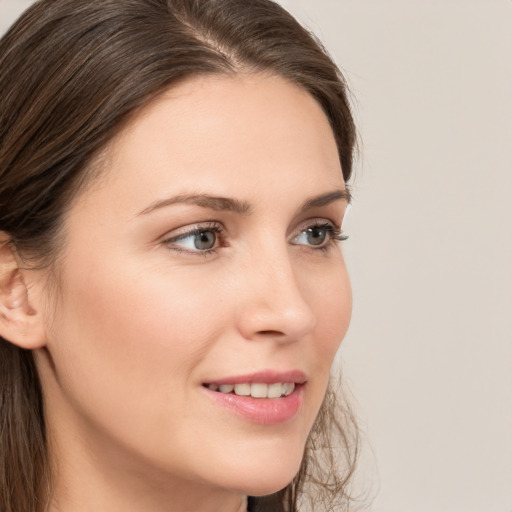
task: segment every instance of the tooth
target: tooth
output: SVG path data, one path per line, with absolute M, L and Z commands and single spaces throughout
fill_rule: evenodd
M 219 391 L 222 393 L 231 393 L 234 389 L 234 385 L 226 384 L 219 386 Z
M 283 384 L 283 395 L 286 396 L 290 395 L 293 392 L 295 388 L 295 383 L 287 383 Z
M 208 388 L 213 391 L 218 391 L 219 387 L 218 385 L 214 384 L 210 384 L 209 383 Z
M 272 384 L 268 385 L 268 398 L 276 398 L 280 397 L 283 393 L 284 392 L 282 383 L 274 383 L 276 384 Z
M 250 393 L 252 397 L 257 398 L 266 398 L 267 396 L 268 385 L 263 383 L 253 383 L 250 389 L 251 389 Z
M 249 396 L 251 393 L 251 385 L 247 383 L 242 383 L 244 384 L 235 384 L 234 387 L 234 391 L 236 395 L 243 396 Z

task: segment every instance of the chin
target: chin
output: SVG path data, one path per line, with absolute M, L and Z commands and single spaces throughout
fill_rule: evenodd
M 298 468 L 293 474 L 283 475 L 285 474 L 279 475 L 275 478 L 271 478 L 267 475 L 253 475 L 253 477 L 246 482 L 242 482 L 234 488 L 232 490 L 246 495 L 258 497 L 274 494 L 287 486 L 293 479 L 299 468 Z
M 295 475 L 295 473 L 292 478 L 284 479 L 280 481 L 268 481 L 265 479 L 258 483 L 253 482 L 250 488 L 243 489 L 243 493 L 249 496 L 259 497 L 273 494 L 279 491 L 287 486 L 292 480 Z
M 277 453 L 272 457 L 265 457 L 266 460 L 262 460 L 262 457 L 248 457 L 248 463 L 235 470 L 236 478 L 232 474 L 228 485 L 232 490 L 251 496 L 262 496 L 275 493 L 287 486 L 293 479 L 299 471 L 302 460 L 302 452 L 299 454 L 292 454 L 288 453 L 285 457 L 282 453 Z

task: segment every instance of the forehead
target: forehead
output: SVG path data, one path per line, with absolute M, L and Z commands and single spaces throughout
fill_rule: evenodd
M 333 134 L 327 118 L 314 98 L 302 89 L 279 77 L 260 74 L 231 76 L 218 75 L 194 78 L 168 90 L 140 111 L 114 140 L 105 153 L 102 165 L 105 169 L 107 188 L 114 186 L 120 192 L 134 195 L 133 202 L 153 201 L 156 188 L 164 195 L 193 191 L 225 195 L 246 195 L 259 186 L 287 188 L 292 181 L 301 180 L 310 187 L 322 181 L 321 189 L 343 186 L 343 182 L 338 153 Z

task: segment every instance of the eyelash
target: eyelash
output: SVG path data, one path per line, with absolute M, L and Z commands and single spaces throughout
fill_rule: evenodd
M 205 223 L 181 234 L 164 239 L 162 243 L 167 246 L 168 249 L 176 252 L 205 257 L 210 255 L 216 253 L 219 248 L 228 246 L 225 239 L 225 233 L 224 229 L 221 225 L 214 223 Z M 341 229 L 328 222 L 323 222 L 316 221 L 304 227 L 294 238 L 298 237 L 309 229 L 318 229 L 327 231 L 329 239 L 326 243 L 316 247 L 313 245 L 305 246 L 315 251 L 319 251 L 326 252 L 339 242 L 347 240 L 350 236 L 343 234 Z M 188 250 L 182 247 L 173 244 L 181 240 L 197 235 L 209 232 L 215 233 L 217 237 L 215 248 L 201 250 Z M 300 246 L 306 244 L 294 244 Z
M 341 229 L 330 223 L 324 222 L 322 223 L 318 222 L 306 227 L 305 229 L 301 230 L 301 233 L 308 229 L 314 228 L 321 229 L 327 231 L 329 237 L 329 241 L 324 245 L 323 244 L 321 247 L 309 246 L 314 250 L 327 252 L 334 245 L 338 242 L 342 242 L 347 240 L 349 236 L 344 234 Z
M 220 247 L 225 247 L 224 229 L 220 225 L 213 223 L 204 223 L 206 224 L 201 224 L 190 230 L 175 236 L 167 238 L 162 243 L 167 246 L 169 250 L 176 251 L 174 252 L 188 254 L 196 256 L 207 256 L 214 253 L 218 250 L 219 246 L 217 243 L 213 249 L 191 251 L 179 246 L 173 245 L 171 244 L 195 235 L 198 235 L 205 232 L 212 232 L 216 234 L 218 239 L 220 239 Z

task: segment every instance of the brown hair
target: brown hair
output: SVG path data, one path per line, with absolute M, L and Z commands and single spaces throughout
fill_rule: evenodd
M 319 42 L 280 6 L 269 0 L 40 0 L 27 10 L 0 41 L 0 230 L 8 235 L 10 244 L 22 255 L 50 268 L 57 257 L 61 220 L 75 193 L 90 179 L 92 161 L 135 112 L 173 84 L 195 75 L 266 71 L 282 76 L 309 92 L 322 107 L 333 128 L 345 181 L 350 178 L 356 136 L 344 79 Z M 44 406 L 40 385 L 32 354 L 0 338 L 0 511 L 5 512 L 42 512 L 51 492 L 44 418 Z M 357 450 L 357 431 L 347 406 L 338 415 L 333 393 L 329 390 L 307 445 L 301 469 L 291 484 L 274 495 L 249 499 L 251 511 L 294 512 L 302 492 L 325 496 L 325 509 L 344 510 L 348 497 L 345 486 L 354 467 Z M 342 445 L 343 461 L 338 465 L 333 451 L 336 444 Z

